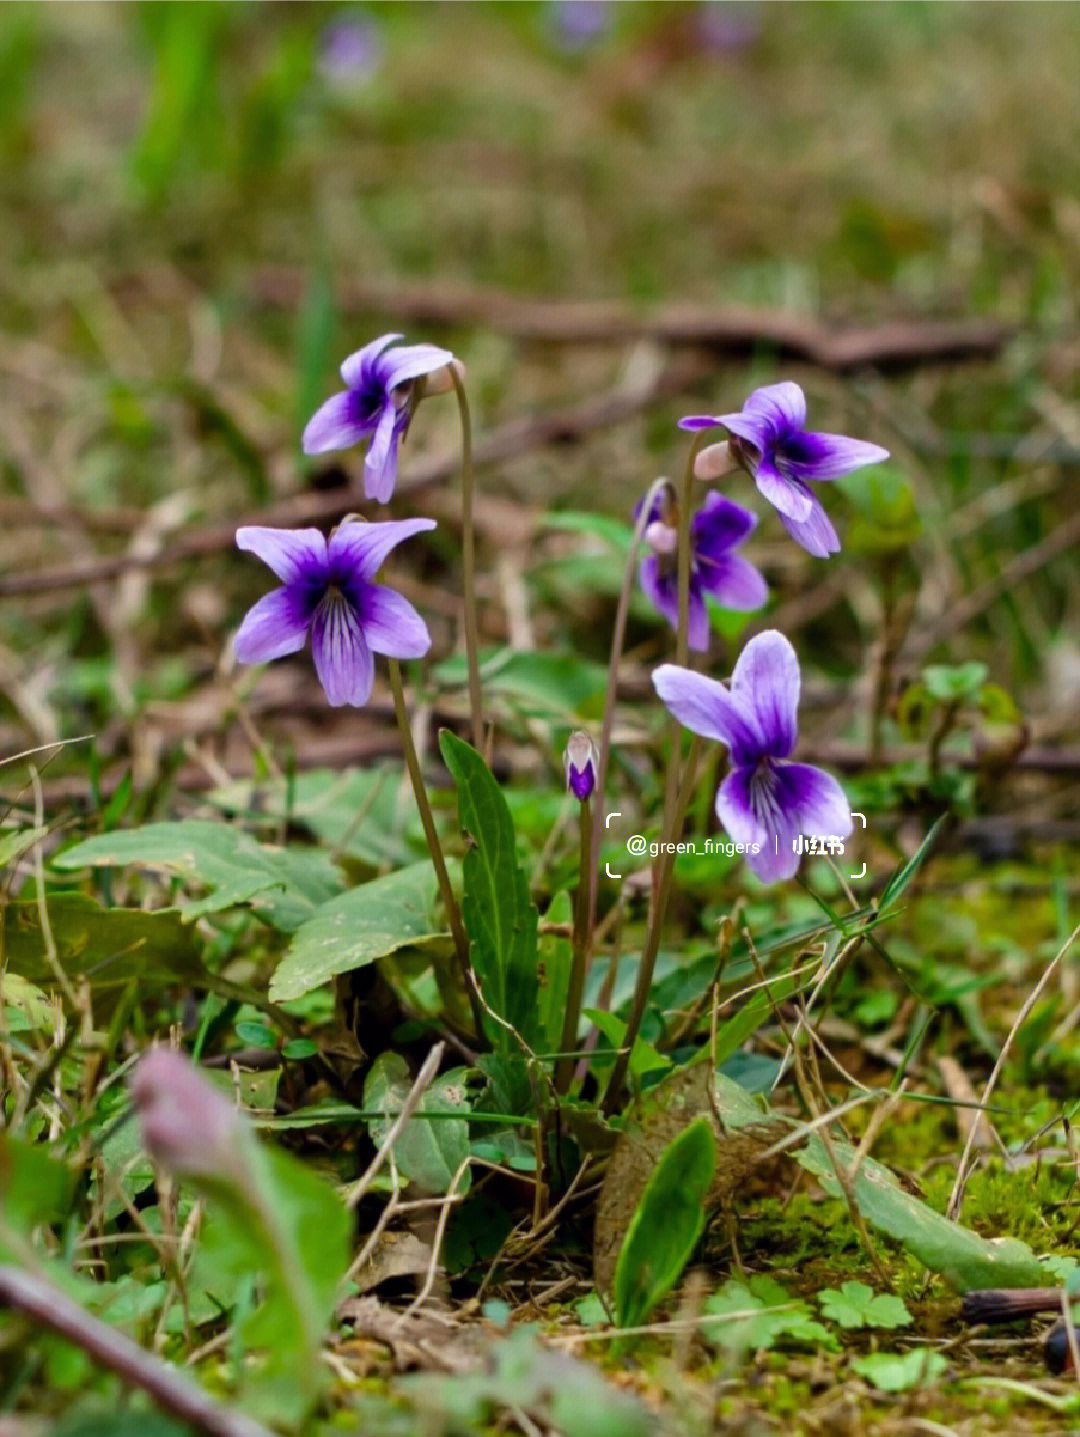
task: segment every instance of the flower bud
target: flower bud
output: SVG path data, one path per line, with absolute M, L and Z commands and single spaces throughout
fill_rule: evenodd
M 453 376 L 456 375 L 460 382 L 464 382 L 466 375 L 466 370 L 462 361 L 455 357 L 446 364 L 426 376 L 424 388 L 425 397 L 448 393 L 454 390 Z
M 703 448 L 697 455 L 694 462 L 694 475 L 698 480 L 709 482 L 722 477 L 738 467 L 737 457 L 733 454 L 727 440 Z
M 139 1116 L 145 1149 L 154 1160 L 174 1176 L 213 1179 L 241 1188 L 247 1184 L 248 1168 L 244 1154 L 251 1133 L 241 1113 L 179 1051 L 163 1047 L 150 1050 L 139 1060 L 128 1083 L 132 1103 Z
M 582 731 L 574 731 L 569 738 L 564 756 L 568 790 L 582 803 L 586 802 L 595 790 L 598 759 L 597 749 L 588 734 Z
M 670 555 L 675 553 L 678 545 L 678 533 L 677 529 L 657 519 L 647 525 L 643 537 L 646 544 L 657 554 Z

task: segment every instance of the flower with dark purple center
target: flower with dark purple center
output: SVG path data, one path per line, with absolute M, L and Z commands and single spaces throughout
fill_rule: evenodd
M 388 334 L 376 339 L 344 361 L 340 371 L 347 388 L 324 403 L 307 424 L 303 436 L 304 453 L 313 454 L 350 447 L 371 436 L 364 469 L 365 496 L 383 503 L 389 501 L 395 487 L 398 444 L 406 433 L 413 413 L 413 381 L 450 365 L 454 357 L 450 352 L 432 345 L 396 346 L 400 335 Z
M 374 652 L 401 659 L 421 657 L 430 647 L 430 636 L 422 618 L 402 595 L 371 580 L 390 551 L 406 537 L 437 527 L 433 519 L 416 519 L 375 523 L 347 520 L 326 539 L 317 529 L 291 531 L 253 526 L 237 530 L 237 546 L 262 558 L 282 581 L 282 586 L 260 599 L 246 615 L 234 639 L 234 653 L 241 663 L 265 662 L 302 650 L 310 630 L 315 669 L 331 706 L 362 706 L 370 696 L 374 675 Z
M 788 761 L 796 743 L 800 674 L 797 657 L 788 639 L 773 629 L 750 639 L 736 663 L 729 687 L 680 666 L 662 665 L 654 672 L 653 681 L 660 698 L 678 721 L 693 732 L 728 746 L 732 767 L 716 793 L 716 813 L 733 842 L 742 845 L 750 867 L 764 883 L 793 876 L 800 861 L 798 836 L 847 838 L 852 829 L 851 810 L 842 789 L 832 776 L 813 766 Z
M 568 740 L 564 756 L 568 789 L 582 804 L 590 798 L 595 789 L 598 755 L 596 747 L 589 735 L 582 731 L 574 731 Z
M 679 421 L 684 430 L 699 430 L 720 425 L 728 431 L 730 451 L 751 475 L 765 498 L 776 508 L 787 531 L 805 550 L 820 558 L 840 551 L 838 535 L 809 484 L 835 479 L 858 468 L 887 459 L 888 451 L 877 445 L 835 434 L 811 432 L 806 429 L 806 398 L 799 385 L 789 381 L 755 390 L 739 413 L 714 416 L 690 416 Z
M 706 650 L 709 636 L 705 594 L 710 593 L 727 609 L 750 611 L 762 607 L 768 596 L 767 582 L 751 563 L 733 552 L 757 526 L 756 516 L 715 492 L 708 494 L 690 525 L 691 560 L 688 617 L 688 644 L 694 650 Z M 673 492 L 669 486 L 653 500 L 643 538 L 652 551 L 641 563 L 639 577 L 644 593 L 676 630 L 678 626 L 678 545 L 677 512 Z M 640 518 L 640 503 L 634 513 Z

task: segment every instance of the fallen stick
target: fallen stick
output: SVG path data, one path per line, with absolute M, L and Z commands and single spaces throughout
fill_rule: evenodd
M 0 1267 L 0 1305 L 18 1309 L 45 1327 L 78 1346 L 100 1364 L 115 1372 L 127 1385 L 144 1389 L 160 1408 L 212 1437 L 275 1437 L 267 1427 L 241 1413 L 220 1405 L 194 1380 L 163 1359 L 139 1346 L 131 1338 L 89 1313 L 53 1283 L 23 1269 L 5 1265 Z

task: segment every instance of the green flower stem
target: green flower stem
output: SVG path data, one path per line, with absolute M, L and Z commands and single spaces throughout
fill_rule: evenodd
M 704 441 L 700 434 L 694 438 L 689 451 L 681 490 L 678 497 L 677 582 L 678 614 L 675 663 L 681 666 L 687 666 L 689 654 L 688 630 L 689 626 L 689 602 L 691 571 L 691 511 L 695 461 Z M 673 715 L 668 724 L 671 757 L 668 769 L 664 809 L 664 836 L 670 840 L 679 776 L 680 725 Z
M 590 801 L 587 799 L 579 804 L 579 881 L 575 904 L 572 943 L 572 962 L 560 1048 L 554 1074 L 555 1093 L 561 1095 L 568 1090 L 574 1072 L 578 1034 L 590 941 L 589 904 L 593 827 Z
M 462 455 L 462 527 L 463 603 L 469 695 L 473 746 L 483 754 L 483 711 L 479 664 L 479 636 L 476 601 L 474 504 L 475 476 L 472 446 L 472 430 L 470 413 L 464 385 L 455 365 L 450 365 L 450 371 L 460 416 Z
M 406 764 L 451 931 L 461 976 L 469 999 L 477 1035 L 483 1037 L 483 1012 L 470 960 L 470 946 L 450 880 L 412 736 L 399 663 L 391 658 L 388 662 L 391 691 Z
M 667 481 L 661 478 L 655 481 L 648 491 L 636 523 L 617 606 L 598 752 L 595 792 L 596 802 L 593 815 L 588 880 L 588 899 L 586 917 L 587 942 L 590 946 L 595 925 L 598 891 L 600 843 L 605 813 L 604 799 L 617 694 L 617 683 L 631 598 L 636 577 L 638 556 L 651 507 Z
M 657 879 L 649 926 L 639 965 L 631 1009 L 623 1039 L 610 1077 L 603 1104 L 604 1113 L 610 1115 L 619 1105 L 632 1051 L 645 1013 L 661 939 L 672 882 L 675 855 L 665 850 L 658 860 Z M 675 824 L 667 833 L 671 841 L 675 842 L 692 792 L 701 740 L 695 735 L 675 803 Z

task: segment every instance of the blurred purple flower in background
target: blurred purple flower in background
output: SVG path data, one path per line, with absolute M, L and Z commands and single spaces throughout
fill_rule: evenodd
M 611 28 L 613 18 L 612 0 L 554 0 L 550 7 L 553 32 L 560 45 L 567 50 L 580 50 L 586 48 Z
M 698 7 L 697 27 L 701 42 L 706 49 L 721 53 L 741 49 L 754 43 L 761 35 L 763 28 L 762 7 L 756 3 L 749 3 L 745 0 L 707 0 Z
M 303 433 L 303 450 L 310 455 L 349 447 L 371 436 L 365 463 L 365 496 L 386 503 L 395 488 L 398 444 L 407 431 L 413 412 L 412 381 L 447 367 L 454 359 L 450 352 L 432 345 L 397 346 L 398 333 L 380 336 L 344 361 L 340 371 L 347 388 L 326 401 L 309 421 Z
M 316 528 L 293 531 L 251 526 L 237 530 L 237 546 L 260 557 L 283 582 L 282 586 L 260 599 L 246 615 L 233 641 L 235 656 L 242 663 L 266 662 L 302 650 L 310 629 L 315 669 L 331 706 L 362 706 L 370 696 L 374 675 L 374 652 L 402 659 L 423 656 L 431 644 L 426 624 L 409 601 L 395 591 L 371 580 L 390 551 L 408 536 L 437 527 L 433 519 L 415 519 L 374 523 L 348 520 L 335 530 L 328 541 Z
M 745 611 L 761 608 L 768 596 L 768 587 L 761 573 L 747 560 L 733 553 L 757 525 L 756 516 L 716 492 L 710 493 L 690 523 L 691 548 L 688 641 L 691 648 L 701 651 L 707 649 L 709 636 L 705 594 L 710 593 L 726 608 Z M 674 498 L 670 488 L 654 500 L 643 537 L 653 552 L 642 560 L 639 573 L 642 588 L 649 599 L 677 630 L 678 625 L 677 526 Z M 640 515 L 640 503 L 635 511 L 635 519 Z
M 325 27 L 320 38 L 319 69 L 324 79 L 330 84 L 341 89 L 354 88 L 367 84 L 380 67 L 384 54 L 384 47 L 378 27 L 372 17 L 361 11 L 345 13 Z
M 691 731 L 728 746 L 732 767 L 716 794 L 716 813 L 732 840 L 747 847 L 747 863 L 763 882 L 772 882 L 793 876 L 801 858 L 795 842 L 800 835 L 846 838 L 853 828 L 850 806 L 836 779 L 816 767 L 787 761 L 796 744 L 800 675 L 797 657 L 788 639 L 771 629 L 749 640 L 735 666 L 729 687 L 677 665 L 661 665 L 653 674 L 655 689 L 672 714 Z
M 834 434 L 806 431 L 806 397 L 798 384 L 786 382 L 755 390 L 738 413 L 715 416 L 690 416 L 680 421 L 680 428 L 693 431 L 720 425 L 729 432 L 729 451 L 753 477 L 761 493 L 776 508 L 787 531 L 803 548 L 819 558 L 840 551 L 839 539 L 822 506 L 808 484 L 835 479 L 858 468 L 887 459 L 888 451 L 874 444 Z

